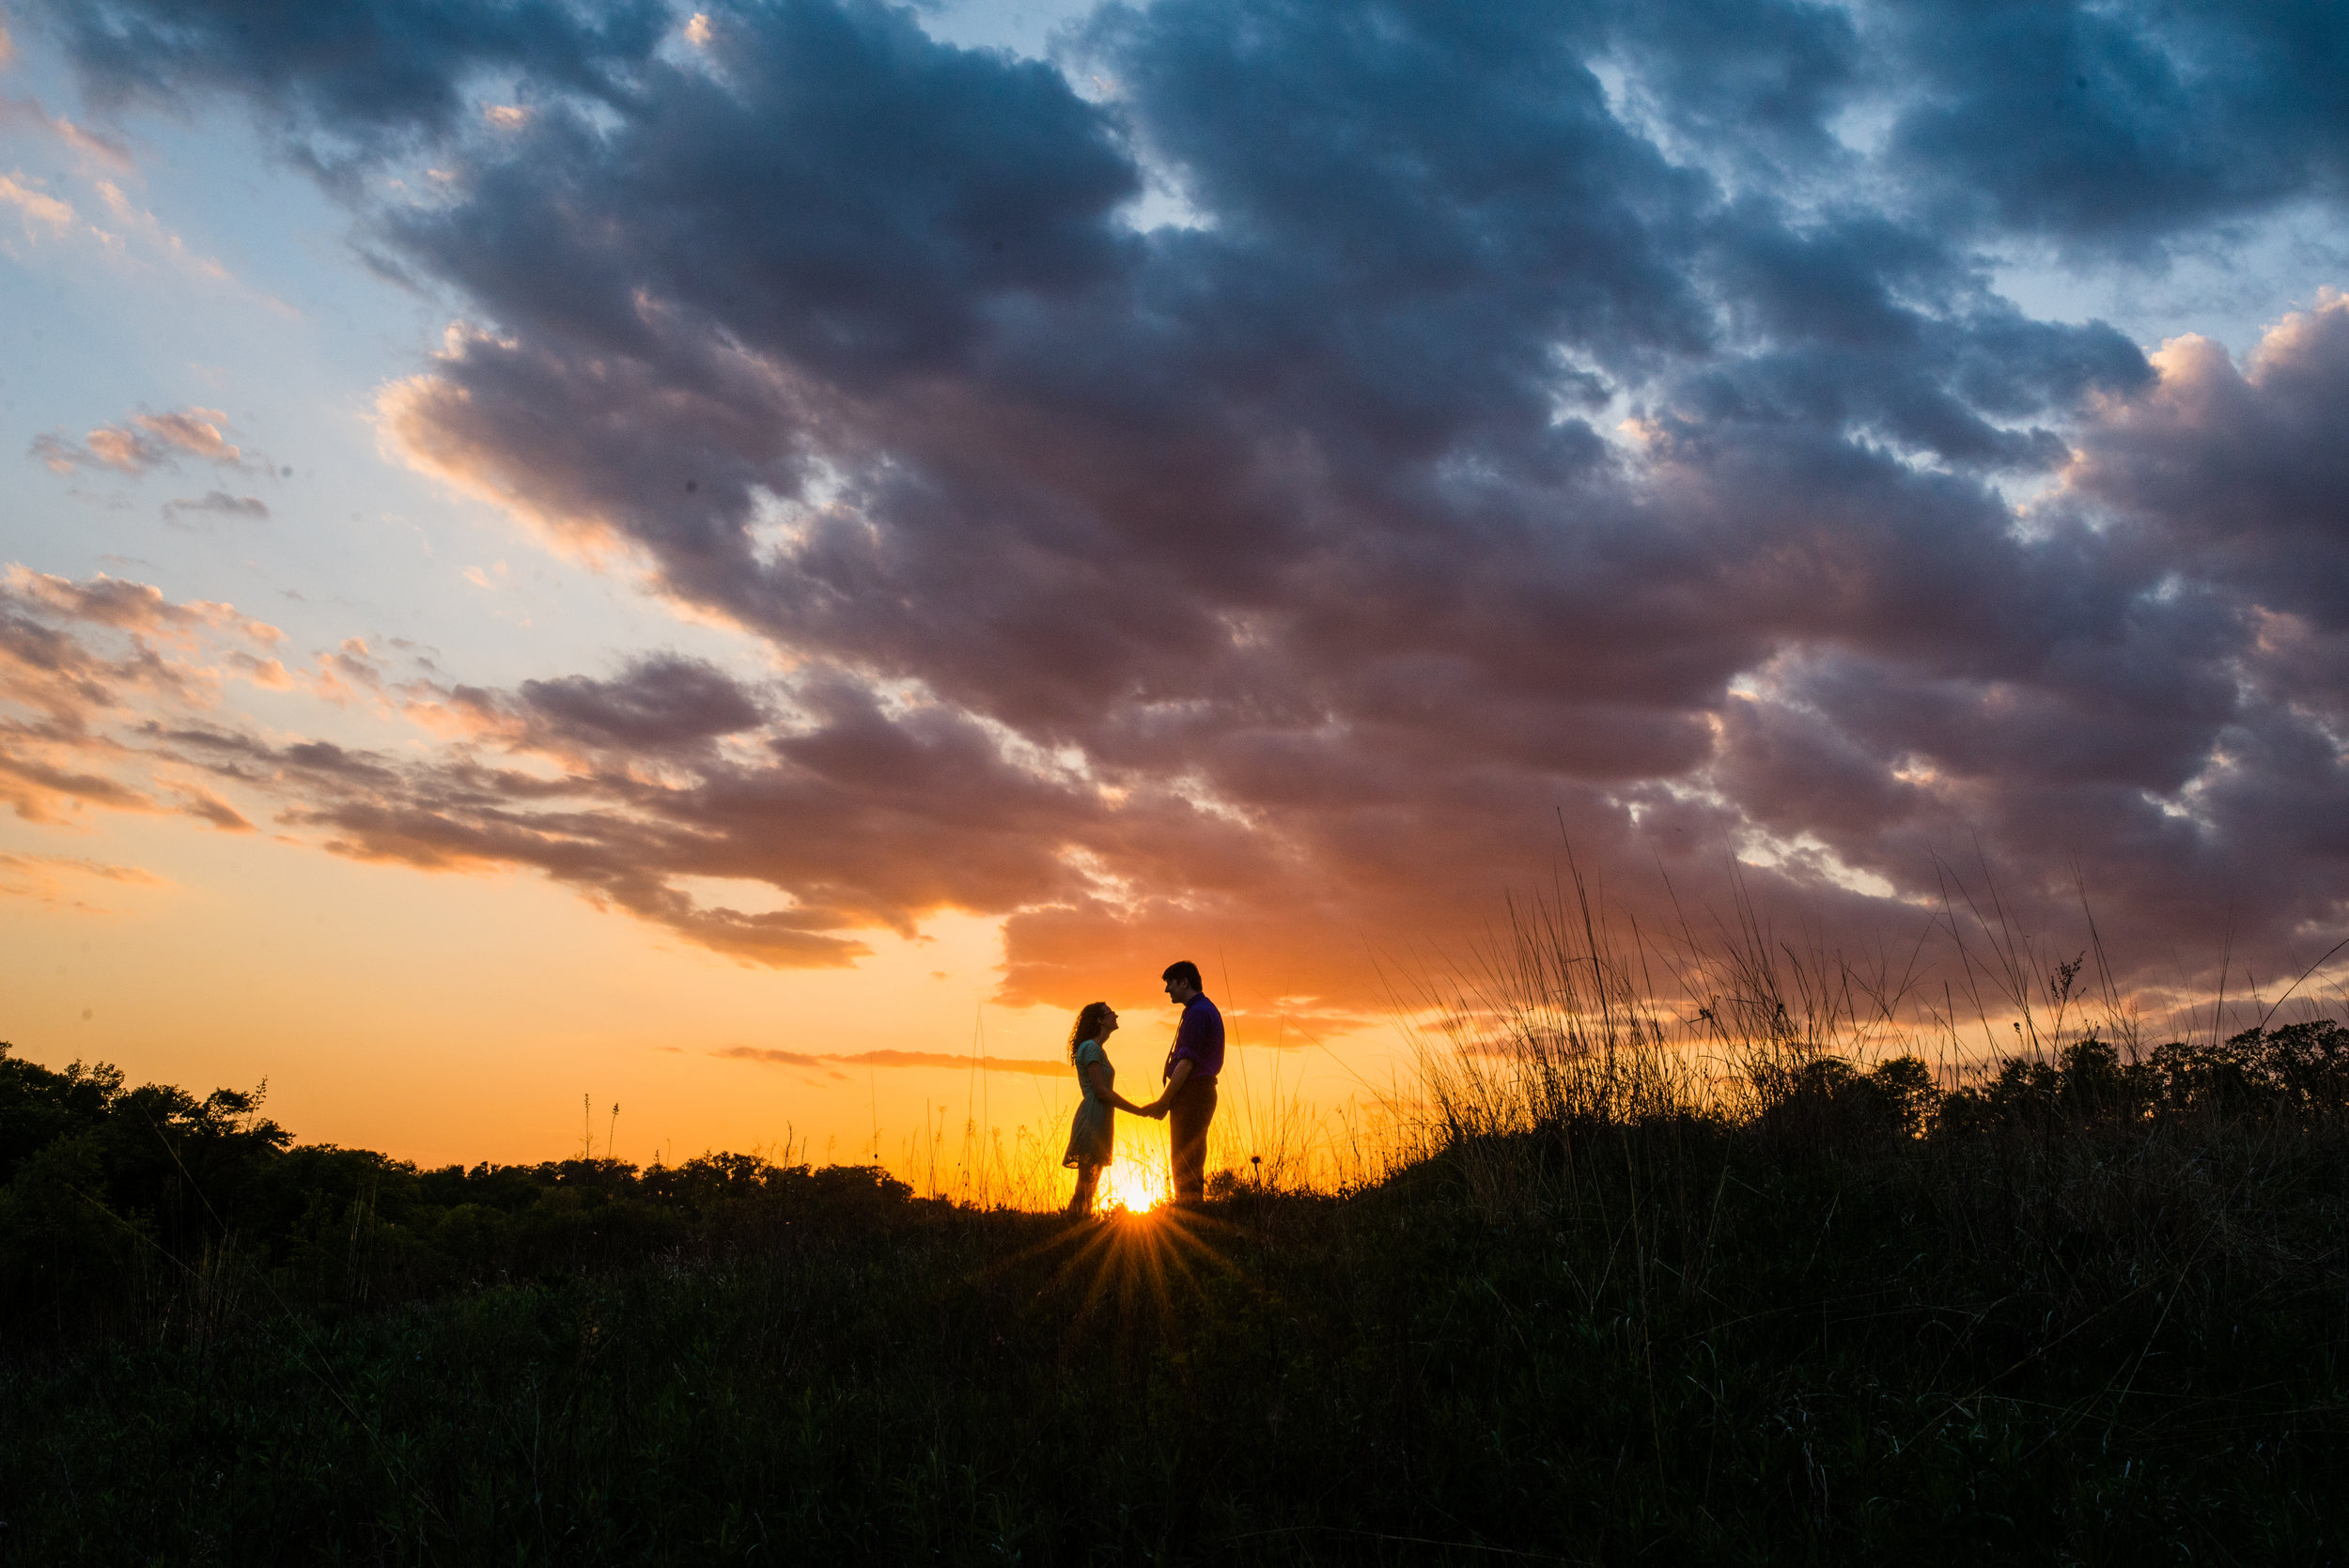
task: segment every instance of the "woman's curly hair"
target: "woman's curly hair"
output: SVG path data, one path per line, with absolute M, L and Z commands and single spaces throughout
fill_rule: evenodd
M 1111 1010 L 1107 1001 L 1096 1001 L 1087 1004 L 1080 1011 L 1070 1033 L 1067 1047 L 1069 1059 L 1073 1063 L 1079 1047 L 1086 1040 L 1098 1038 L 1097 1031 L 1104 1017 Z

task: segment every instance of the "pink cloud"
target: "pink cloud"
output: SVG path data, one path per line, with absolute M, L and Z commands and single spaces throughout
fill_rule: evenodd
M 28 179 L 21 169 L 9 175 L 0 175 L 0 203 L 16 208 L 28 228 L 37 224 L 56 236 L 70 230 L 78 219 L 70 204 L 40 189 L 40 180 Z
M 216 667 L 197 660 L 209 657 L 254 659 L 248 648 L 271 646 L 282 634 L 224 603 L 197 600 L 174 603 L 154 587 L 101 575 L 79 582 L 12 566 L 0 572 L 0 799 L 27 821 L 60 824 L 82 807 L 144 812 L 163 811 L 150 778 L 156 751 L 138 733 L 213 704 L 221 681 Z M 173 786 L 187 810 L 222 827 L 243 819 L 208 789 Z
M 92 428 L 79 443 L 53 433 L 35 437 L 30 453 L 54 473 L 66 474 L 84 467 L 108 468 L 132 476 L 176 465 L 181 458 L 192 458 L 229 469 L 268 471 L 267 460 L 248 458 L 244 450 L 226 438 L 227 416 L 217 409 L 192 408 L 157 414 L 134 414 L 126 423 Z M 266 507 L 255 498 L 235 498 L 215 490 L 205 501 L 174 505 L 194 509 L 267 516 Z
M 157 587 L 100 574 L 80 582 L 11 565 L 0 572 L 0 583 L 25 601 L 67 619 L 166 639 L 184 639 L 201 631 L 228 632 L 265 646 L 281 642 L 284 633 L 267 623 L 241 614 L 231 604 L 196 599 L 174 604 Z

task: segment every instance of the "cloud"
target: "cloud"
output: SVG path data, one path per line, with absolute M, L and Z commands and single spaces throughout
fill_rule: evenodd
M 936 709 L 884 715 L 852 684 L 808 682 L 790 692 L 796 711 L 744 755 L 721 752 L 708 741 L 760 720 L 758 699 L 708 667 L 656 658 L 606 680 L 524 688 L 520 694 L 449 689 L 440 698 L 516 755 L 553 761 L 562 771 L 488 766 L 458 747 L 416 764 L 336 752 L 303 755 L 226 734 L 172 737 L 191 763 L 273 789 L 288 800 L 286 821 L 317 830 L 338 854 L 435 870 L 527 866 L 742 962 L 787 967 L 846 965 L 869 950 L 844 930 L 881 924 L 910 935 L 917 913 L 941 907 L 994 908 L 1072 881 L 1057 862 L 1050 831 L 1087 809 L 1076 791 L 1012 766 L 980 726 Z M 671 883 L 688 876 L 762 879 L 792 895 L 790 908 L 755 913 L 699 905 Z M 928 801 L 947 791 L 960 796 L 955 822 L 933 821 Z
M 827 1068 L 852 1067 L 928 1067 L 968 1072 L 974 1069 L 1053 1078 L 1066 1077 L 1073 1071 L 1066 1063 L 1017 1058 L 962 1056 L 949 1053 L 888 1049 L 851 1053 L 801 1053 L 779 1049 L 739 1046 L 717 1049 L 708 1054 L 723 1059 L 758 1062 L 775 1065 Z
M 181 812 L 226 831 L 245 832 L 255 831 L 253 824 L 226 801 L 206 790 L 183 790 L 180 807 Z
M 222 676 L 206 657 L 271 646 L 280 638 L 276 629 L 214 601 L 172 602 L 153 587 L 101 575 L 78 582 L 11 566 L 0 572 L 0 801 L 27 822 L 60 825 L 86 807 L 141 812 L 163 812 L 149 756 L 117 731 L 122 723 L 154 722 L 153 714 L 199 711 L 216 701 Z M 234 811 L 208 792 L 180 785 L 168 787 L 197 814 L 225 827 Z
M 0 864 L 13 871 L 27 872 L 38 868 L 70 872 L 131 885 L 159 885 L 160 879 L 143 869 L 111 864 L 80 858 L 28 856 L 0 852 Z
M 2322 411 L 2349 385 L 2349 307 L 2330 297 L 2275 324 L 2243 369 L 2205 339 L 2177 339 L 2152 358 L 2157 380 L 2139 393 L 2099 396 L 2078 425 L 2061 484 L 2033 506 L 2038 564 L 2012 591 L 2046 596 L 1979 644 L 1928 644 L 1893 665 L 1822 649 L 1781 658 L 1750 701 L 1733 706 L 1716 784 L 1758 821 L 1781 834 L 1811 832 L 1846 863 L 1900 881 L 1943 824 L 1964 823 L 1997 847 L 2000 867 L 2020 883 L 2077 862 L 2139 938 L 2212 930 L 2225 909 L 2276 936 L 2337 922 L 2349 784 L 2337 664 L 2349 621 L 2349 565 L 2326 507 L 2349 478 Z
M 24 898 L 50 908 L 86 913 L 107 913 L 102 907 L 91 904 L 75 891 L 88 878 L 120 887 L 152 888 L 163 886 L 163 879 L 140 868 L 113 864 L 84 858 L 0 852 L 0 898 Z
M 1890 131 L 1889 170 L 1940 214 L 2005 232 L 2046 237 L 2068 245 L 2143 252 L 2210 224 L 2309 196 L 2339 201 L 2349 167 L 2349 102 L 2338 90 L 2349 41 L 2323 4 L 2305 1 L 2252 10 L 2207 2 L 2125 12 L 2089 4 L 1890 7 L 1868 13 L 1879 55 L 1911 85 Z
M 61 810 L 77 810 L 86 804 L 128 811 L 152 811 L 158 809 L 150 797 L 110 777 L 56 767 L 29 756 L 0 754 L 0 802 L 8 805 L 22 820 L 45 825 L 62 820 Z
M 723 673 L 706 662 L 672 657 L 655 657 L 637 661 L 620 680 L 598 680 L 581 676 L 525 681 L 518 692 L 526 710 L 549 736 L 571 739 L 588 747 L 618 747 L 641 753 L 697 746 L 721 737 L 761 727 L 765 715 L 758 705 Z
M 71 205 L 39 188 L 45 182 L 27 177 L 21 169 L 0 178 L 0 202 L 17 209 L 28 230 L 38 225 L 60 237 L 74 225 L 78 218 Z
M 232 495 L 214 489 L 200 498 L 173 500 L 164 504 L 162 511 L 168 521 L 191 514 L 203 514 L 239 520 L 266 520 L 271 515 L 269 507 L 258 497 Z
M 19 11 L 55 38 L 75 64 L 85 92 L 103 106 L 180 101 L 190 96 L 239 93 L 281 108 L 267 129 L 294 153 L 324 171 L 390 152 L 422 131 L 443 131 L 462 116 L 466 84 L 484 72 L 524 72 L 568 90 L 625 100 L 629 70 L 646 58 L 667 26 L 667 7 L 635 0 L 588 9 L 538 0 L 490 8 L 395 4 L 340 6 L 284 13 L 271 26 L 255 27 L 243 7 L 223 0 L 188 5 L 132 4 L 98 8 L 61 0 L 29 0 Z
M 2159 528 L 2158 544 L 2201 577 L 2235 582 L 2270 608 L 2305 614 L 2336 630 L 2349 614 L 2349 551 L 2342 551 L 2341 507 L 2349 492 L 2349 459 L 2333 413 L 2349 396 L 2349 298 L 2328 290 L 2313 308 L 2291 313 L 2272 326 L 2241 369 L 2219 345 L 2196 335 L 2173 340 L 2154 357 L 2161 378 L 2152 396 L 2110 402 L 2086 429 L 2067 478 L 2070 493 Z
M 2107 323 L 2039 320 L 1995 286 L 2008 259 L 2050 252 L 2108 279 L 2286 210 L 2341 216 L 2339 33 L 2316 8 L 1835 7 L 1728 0 L 1684 8 L 1246 6 L 1215 0 L 1105 8 L 1065 37 L 1061 67 L 936 43 L 909 10 L 814 0 L 697 11 L 682 51 L 672 13 L 349 6 L 296 29 L 238 31 L 217 8 L 43 9 L 101 101 L 241 94 L 344 198 L 382 263 L 467 302 L 440 351 L 379 397 L 387 449 L 750 640 L 770 679 L 657 654 L 495 689 L 433 675 L 397 688 L 435 747 L 328 754 L 229 732 L 174 734 L 174 756 L 260 790 L 336 852 L 435 870 L 529 867 L 686 940 L 752 964 L 843 964 L 944 908 L 1005 917 L 1007 999 L 1066 1002 L 1130 991 L 1175 952 L 1243 955 L 1239 985 L 1315 997 L 1338 1019 L 1384 1002 L 1383 958 L 1472 942 L 1509 887 L 1545 878 L 1561 829 L 1585 869 L 1653 914 L 1661 873 L 1701 904 L 1742 855 L 1749 887 L 1857 941 L 1987 876 L 2036 929 L 2069 921 L 2074 868 L 2104 897 L 2115 953 L 2295 937 L 2344 920 L 2341 686 L 2349 592 L 2336 426 L 2348 359 L 2338 301 L 2292 315 L 2244 365 L 2186 339 L 2149 354 Z M 380 200 L 352 171 L 424 156 L 446 175 L 432 201 Z M 703 876 L 766 882 L 785 907 L 755 913 L 696 904 L 677 884 Z M 1151 191 L 1173 194 L 1184 221 L 1142 227 Z
M 127 147 L 117 138 L 89 131 L 62 116 L 50 115 L 37 99 L 0 98 L 0 126 L 29 127 L 55 137 L 84 158 L 118 172 L 129 172 L 134 164 Z M 0 46 L 0 66 L 7 61 L 5 48 Z
M 195 253 L 151 212 L 135 205 L 112 179 L 95 179 L 93 189 L 112 228 L 87 219 L 68 200 L 48 191 L 46 180 L 18 171 L 0 178 L 0 206 L 12 206 L 18 210 L 28 238 L 59 241 L 73 237 L 88 241 L 108 263 L 159 259 L 215 283 L 235 283 L 217 259 Z M 129 154 L 114 139 L 87 132 L 62 119 L 50 120 L 38 107 L 0 99 L 0 126 L 30 121 L 66 140 L 87 162 L 100 163 L 119 171 L 129 166 Z M 37 440 L 34 450 L 61 470 L 72 466 L 77 449 L 53 436 Z M 259 294 L 258 302 L 284 316 L 298 315 L 280 300 Z
M 143 241 L 150 253 L 215 282 L 233 282 L 225 267 L 214 258 L 192 252 L 179 235 L 166 228 L 152 212 L 136 206 L 113 181 L 101 179 L 93 186 L 113 220 Z M 294 314 L 282 302 L 264 296 L 264 302 L 282 314 Z M 112 249 L 119 242 L 115 235 L 93 231 Z
M 158 468 L 173 467 L 185 457 L 230 468 L 251 468 L 241 449 L 226 439 L 226 415 L 218 410 L 194 408 L 157 414 L 135 414 L 127 423 L 93 428 L 79 443 L 51 433 L 38 436 L 29 453 L 55 473 L 68 474 L 80 467 L 105 467 L 134 477 Z M 234 507 L 237 501 L 219 492 L 211 492 Z M 214 505 L 190 504 L 205 510 L 223 510 Z
M 71 620 L 107 627 L 165 640 L 185 640 L 204 629 L 229 630 L 264 646 L 281 641 L 282 633 L 269 624 L 245 616 L 225 602 L 194 600 L 174 604 L 157 587 L 100 574 L 78 582 L 55 575 L 34 572 L 17 564 L 0 569 L 0 583 L 22 603 Z

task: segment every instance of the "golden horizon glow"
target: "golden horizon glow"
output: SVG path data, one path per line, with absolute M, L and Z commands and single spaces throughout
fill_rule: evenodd
M 531 875 L 425 872 L 360 862 L 263 835 L 218 833 L 172 816 L 110 815 L 57 830 L 0 816 L 0 856 L 20 859 L 21 895 L 0 898 L 0 1035 L 20 1058 L 59 1070 L 73 1061 L 117 1064 L 132 1083 L 166 1082 L 195 1093 L 268 1084 L 262 1110 L 303 1142 L 373 1149 L 426 1168 L 612 1156 L 641 1167 L 728 1150 L 798 1163 L 878 1164 L 925 1195 L 1040 1210 L 1066 1204 L 1074 1176 L 1058 1166 L 1077 1096 L 1063 1009 L 1000 1004 L 1002 921 L 944 913 L 910 940 L 881 934 L 854 969 L 783 971 L 747 967 L 670 938 Z M 1275 1106 L 1307 1105 L 1306 1121 L 1361 1090 L 1346 1067 L 1244 1003 L 1277 989 L 1237 969 L 1225 1102 L 1211 1141 L 1211 1168 L 1238 1167 L 1278 1140 Z M 1164 1124 L 1124 1115 L 1100 1203 L 1143 1214 L 1164 1202 Z M 1128 1021 L 1113 1051 L 1132 1093 L 1147 1092 L 1176 1019 L 1148 971 L 1114 1001 Z M 1348 1040 L 1344 1061 L 1375 1079 L 1400 1058 L 1400 1041 L 1382 1029 Z M 887 1064 L 889 1052 L 959 1061 L 960 1066 Z M 745 1048 L 808 1059 L 808 1065 L 723 1054 Z M 139 880 L 98 874 L 116 864 L 142 868 Z M 978 1071 L 975 1056 L 1024 1069 Z M 826 1060 L 872 1054 L 884 1064 Z
M 1146 1214 L 1164 1202 L 1170 1191 L 1169 1172 L 1161 1165 L 1146 1165 L 1128 1156 L 1113 1162 L 1103 1173 L 1097 1193 L 1097 1210 L 1121 1209 L 1132 1215 Z

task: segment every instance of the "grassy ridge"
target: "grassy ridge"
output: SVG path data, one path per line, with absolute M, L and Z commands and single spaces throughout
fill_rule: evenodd
M 606 1196 L 666 1214 L 667 1232 L 566 1260 L 543 1195 L 566 1190 L 559 1166 L 506 1219 L 512 1265 L 432 1280 L 452 1204 L 418 1203 L 366 1289 L 255 1243 L 245 1296 L 212 1321 L 187 1306 L 94 1349 L 14 1357 L 0 1374 L 0 1547 L 9 1562 L 939 1560 L 1503 1560 L 1501 1551 L 1574 1560 L 2338 1561 L 2349 1461 L 2349 1135 L 2319 1101 L 2280 1096 L 2281 1066 L 2333 1037 L 2232 1040 L 2233 1078 L 2119 1079 L 2101 1052 L 2075 1048 L 1953 1102 L 1894 1070 L 1805 1065 L 1750 1114 L 1560 1115 L 1507 1129 L 1459 1126 L 1424 1157 L 1349 1195 L 1240 1191 L 1198 1215 L 1086 1225 L 924 1203 L 872 1172 L 795 1172 L 744 1162 L 694 1196 Z
M 297 1310 L 322 1318 L 497 1284 L 770 1249 L 794 1227 L 858 1227 L 908 1199 L 908 1188 L 876 1170 L 783 1164 L 724 1153 L 647 1170 L 607 1157 L 425 1170 L 373 1151 L 300 1144 L 259 1111 L 259 1094 L 222 1090 L 200 1098 L 167 1085 L 126 1088 L 119 1071 L 105 1065 L 53 1071 L 13 1057 L 0 1042 L 0 1355 L 12 1357 L 123 1340 L 201 1344 L 260 1315 Z

